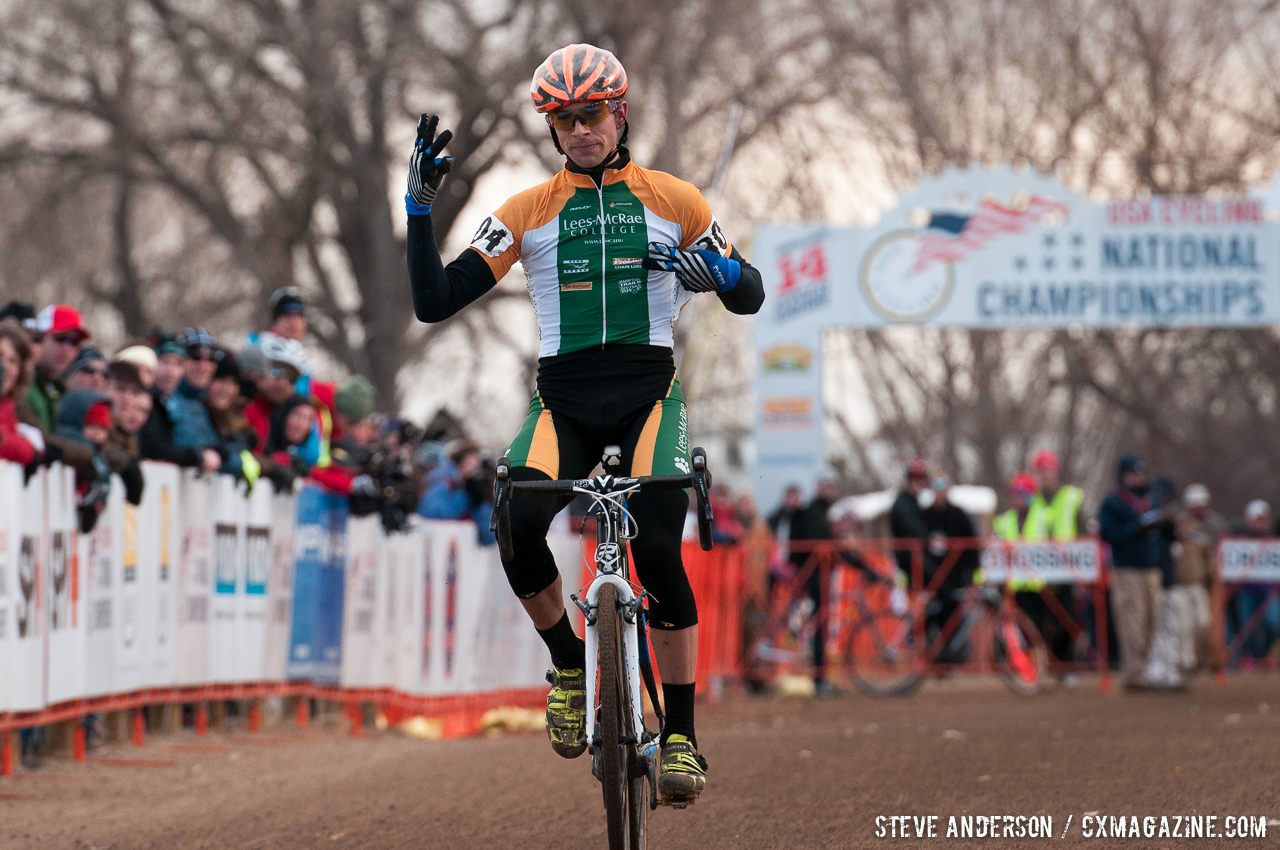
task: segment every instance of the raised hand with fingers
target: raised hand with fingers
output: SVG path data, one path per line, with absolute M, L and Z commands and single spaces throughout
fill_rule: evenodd
M 411 156 L 408 178 L 408 190 L 405 198 L 407 213 L 414 215 L 429 215 L 439 187 L 455 160 L 452 156 L 439 156 L 452 137 L 452 133 L 447 129 L 436 135 L 439 117 L 434 115 L 422 114 L 419 120 L 414 150 Z
M 736 286 L 741 272 L 741 265 L 736 261 L 710 250 L 700 248 L 684 249 L 658 242 L 652 242 L 648 244 L 649 256 L 642 262 L 646 269 L 674 272 L 681 286 L 689 292 L 728 292 Z

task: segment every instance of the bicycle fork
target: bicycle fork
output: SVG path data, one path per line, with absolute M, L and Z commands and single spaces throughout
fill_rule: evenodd
M 598 606 L 600 589 L 606 584 L 613 584 L 617 589 L 620 611 L 624 625 L 622 639 L 623 674 L 627 677 L 629 696 L 627 708 L 631 715 L 631 727 L 638 736 L 643 728 L 643 709 L 640 697 L 639 645 L 637 619 L 640 600 L 626 581 L 617 575 L 601 574 L 596 577 L 588 588 L 584 610 L 588 613 L 585 634 L 587 664 L 586 669 L 586 704 L 593 713 L 598 705 L 598 674 L 597 665 L 599 638 L 595 625 L 595 611 Z M 593 747 L 599 744 L 595 739 L 594 723 L 587 723 L 587 744 Z

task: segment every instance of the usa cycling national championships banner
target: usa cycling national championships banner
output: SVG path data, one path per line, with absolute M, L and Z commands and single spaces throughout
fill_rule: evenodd
M 871 228 L 840 228 L 810 225 L 761 227 L 751 258 L 764 277 L 767 299 L 755 321 L 758 391 L 756 418 L 758 493 L 762 504 L 774 504 L 785 483 L 810 483 L 824 461 L 820 366 L 822 328 L 832 326 L 879 328 L 898 324 L 982 328 L 1099 326 L 1263 326 L 1280 321 L 1280 187 L 1241 197 L 1171 196 L 1097 203 L 1049 178 L 1028 172 L 974 167 L 925 179 Z

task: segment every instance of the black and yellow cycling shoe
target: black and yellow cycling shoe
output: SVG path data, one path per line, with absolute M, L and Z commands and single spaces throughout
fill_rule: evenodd
M 552 687 L 547 697 L 546 728 L 553 750 L 564 758 L 576 758 L 586 751 L 585 729 L 586 712 L 585 673 L 583 669 L 557 670 L 548 671 L 546 678 Z
M 707 769 L 706 759 L 698 753 L 693 743 L 685 735 L 671 734 L 661 749 L 660 772 L 658 780 L 658 795 L 672 802 L 691 801 L 699 797 L 705 786 Z

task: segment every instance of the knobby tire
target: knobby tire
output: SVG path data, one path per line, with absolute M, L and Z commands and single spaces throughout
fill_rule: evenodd
M 624 734 L 622 694 L 623 678 L 621 666 L 621 620 L 617 607 L 617 587 L 607 584 L 601 587 L 597 602 L 597 623 L 599 672 L 598 689 L 600 696 L 600 722 L 601 778 L 606 815 L 610 850 L 630 850 L 628 839 L 628 770 L 627 747 L 619 744 Z

